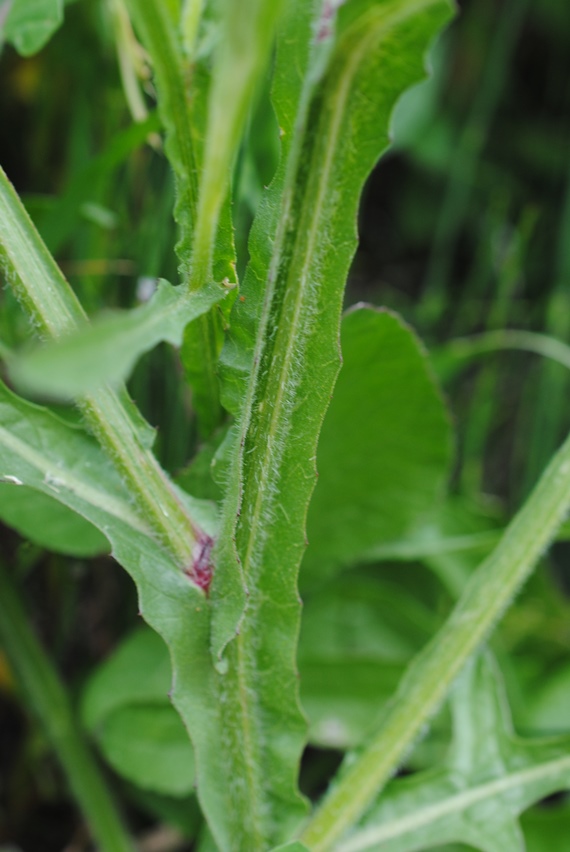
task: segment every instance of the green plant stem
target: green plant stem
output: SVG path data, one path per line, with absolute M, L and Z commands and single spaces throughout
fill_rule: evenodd
M 14 675 L 27 699 L 31 711 L 38 716 L 65 771 L 71 788 L 85 816 L 98 847 L 105 852 L 133 852 L 134 846 L 124 826 L 95 760 L 81 734 L 65 689 L 52 665 L 29 626 L 17 593 L 1 562 L 0 565 L 0 639 Z
M 182 567 L 187 567 L 191 561 L 193 549 L 200 532 L 188 516 L 171 488 L 165 475 L 149 449 L 142 442 L 140 433 L 125 406 L 119 392 L 105 387 L 77 401 L 88 425 L 113 460 L 130 487 L 134 500 L 146 522 L 160 541 Z M 8 282 L 38 330 L 45 337 L 55 339 L 85 326 L 87 318 L 77 298 L 41 239 L 32 222 L 5 174 L 0 167 L 0 265 Z
M 136 122 L 145 121 L 148 115 L 146 104 L 140 86 L 137 65 L 136 44 L 127 11 L 122 0 L 109 0 L 109 10 L 113 27 L 119 68 L 123 89 L 132 118 Z
M 181 44 L 168 4 L 158 0 L 127 0 L 127 6 L 140 37 L 151 59 L 158 93 L 158 109 L 166 134 L 165 149 L 174 172 L 176 187 L 175 217 L 180 230 L 177 251 L 181 264 L 182 281 L 186 282 L 188 278 L 189 262 L 198 193 L 198 164 L 195 147 L 195 134 L 190 109 L 189 84 L 193 70 L 183 59 Z
M 127 0 L 127 5 L 137 30 L 151 58 L 158 92 L 158 109 L 166 134 L 165 149 L 174 173 L 176 189 L 175 219 L 179 229 L 179 239 L 176 249 L 180 264 L 180 275 L 184 284 L 198 290 L 211 280 L 211 253 L 207 258 L 206 268 L 195 269 L 190 262 L 196 225 L 199 161 L 196 148 L 196 123 L 193 119 L 192 109 L 199 97 L 195 90 L 190 95 L 191 83 L 196 74 L 196 69 L 184 55 L 181 42 L 170 12 L 163 0 Z M 187 333 L 195 342 L 195 349 L 200 354 L 191 372 L 191 384 L 202 402 L 195 407 L 201 437 L 206 438 L 222 421 L 216 365 L 219 357 L 215 309 L 197 318 L 187 329 Z M 195 38 L 202 7 L 196 0 L 185 5 L 184 20 L 190 15 Z
M 194 55 L 196 46 L 200 19 L 203 11 L 204 0 L 183 0 L 181 15 L 181 26 L 184 48 L 189 59 Z
M 201 533 L 200 527 L 191 520 L 178 500 L 154 455 L 136 439 L 131 420 L 116 392 L 108 386 L 77 401 L 79 407 L 90 429 L 119 469 L 127 482 L 144 519 L 149 525 L 158 539 L 169 551 L 177 563 L 185 570 L 191 564 L 195 545 Z
M 340 775 L 300 838 L 314 852 L 326 851 L 359 819 L 398 766 L 409 747 L 444 699 L 453 681 L 469 657 L 486 638 L 553 538 L 570 506 L 570 436 L 550 463 L 527 501 L 509 525 L 494 552 L 481 565 L 469 581 L 462 596 L 444 626 L 411 665 L 403 678 L 398 691 L 378 730 L 361 755 L 341 769 Z
M 221 26 L 225 35 L 217 52 L 209 101 L 202 174 L 200 183 L 193 245 L 191 287 L 197 290 L 211 279 L 215 243 L 221 209 L 228 192 L 231 171 L 241 140 L 242 132 L 258 80 L 265 69 L 269 53 L 273 44 L 275 31 L 283 6 L 283 0 L 243 0 L 239 3 L 227 3 Z

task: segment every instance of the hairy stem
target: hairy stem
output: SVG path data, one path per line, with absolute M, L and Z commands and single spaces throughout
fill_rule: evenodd
M 159 464 L 141 439 L 141 428 L 136 426 L 125 405 L 126 395 L 105 387 L 77 401 L 89 427 L 112 458 L 129 486 L 135 503 L 156 536 L 183 568 L 189 566 L 200 531 L 188 516 L 179 502 Z M 86 326 L 87 318 L 77 298 L 44 244 L 4 172 L 0 168 L 0 265 L 8 282 L 42 336 L 55 339 Z
M 301 839 L 313 852 L 325 852 L 359 819 L 398 766 L 403 756 L 445 697 L 453 681 L 469 657 L 486 638 L 551 541 L 570 506 L 570 436 L 550 463 L 531 495 L 507 528 L 497 547 L 472 576 L 462 596 L 444 626 L 411 665 L 403 678 L 398 691 L 376 734 L 360 756 L 341 770 L 339 780 L 333 783 L 320 808 L 304 830 Z

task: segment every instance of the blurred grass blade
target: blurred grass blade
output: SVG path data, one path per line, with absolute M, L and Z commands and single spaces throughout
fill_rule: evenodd
M 563 342 L 547 335 L 525 330 L 504 329 L 451 340 L 432 352 L 432 361 L 443 382 L 449 380 L 468 364 L 484 355 L 509 350 L 534 353 L 570 369 L 570 346 Z
M 92 196 L 93 189 L 103 178 L 108 177 L 123 163 L 132 152 L 144 144 L 148 137 L 161 128 L 158 113 L 154 110 L 143 122 L 131 124 L 123 130 L 116 132 L 105 148 L 72 176 L 60 196 L 55 199 L 46 212 L 40 210 L 34 220 L 49 250 L 56 256 L 73 233 L 82 207 Z
M 86 818 L 94 839 L 100 848 L 112 852 L 134 852 L 134 844 L 129 837 L 113 802 L 96 761 L 83 738 L 64 686 L 38 640 L 31 631 L 16 590 L 3 566 L 0 562 L 0 637 L 2 648 L 6 654 L 15 678 L 25 695 L 30 712 L 38 717 L 46 732 L 48 739 L 63 767 L 69 784 Z
M 211 284 L 198 293 L 190 293 L 183 287 L 174 288 L 166 281 L 160 280 L 156 292 L 147 304 L 128 311 L 109 313 L 72 335 L 67 335 L 55 343 L 43 346 L 13 361 L 10 366 L 10 372 L 15 381 L 29 391 L 48 396 L 70 398 L 86 395 L 105 384 L 118 387 L 127 378 L 139 357 L 164 340 L 179 347 L 187 324 L 228 294 L 228 290 L 215 284 Z

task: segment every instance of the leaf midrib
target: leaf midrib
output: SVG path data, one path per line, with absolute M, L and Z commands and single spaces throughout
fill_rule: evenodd
M 273 403 L 268 426 L 264 433 L 261 463 L 262 477 L 255 483 L 256 495 L 248 531 L 246 548 L 242 568 L 246 583 L 251 568 L 252 560 L 262 527 L 263 502 L 270 491 L 267 487 L 275 475 L 275 465 L 270 465 L 273 458 L 279 466 L 281 453 L 279 448 L 275 456 L 275 437 L 286 407 L 286 383 L 282 378 L 290 375 L 299 340 L 293 332 L 299 328 L 307 285 L 307 277 L 318 234 L 338 138 L 345 104 L 355 74 L 370 45 L 381 37 L 382 33 L 419 8 L 432 5 L 436 0 L 405 4 L 407 9 L 375 10 L 376 26 L 370 27 L 368 16 L 365 28 L 358 22 L 362 35 L 358 49 L 350 54 L 344 72 L 337 76 L 337 93 L 331 100 L 336 106 L 328 111 L 332 121 L 324 168 L 321 170 L 316 204 L 311 200 L 312 214 L 308 237 L 305 237 L 304 256 L 295 263 L 295 269 L 301 266 L 293 312 L 286 328 L 282 321 L 279 325 L 275 356 L 280 354 L 277 377 L 268 380 L 276 390 L 275 396 L 266 393 L 266 399 Z M 235 693 L 240 705 L 241 739 L 246 755 L 241 754 L 240 763 L 246 770 L 249 804 L 254 812 L 252 820 L 256 827 L 256 845 L 250 849 L 262 848 L 262 828 L 261 801 L 255 790 L 261 786 L 254 767 L 260 765 L 254 758 L 258 750 L 252 735 L 251 721 L 256 715 L 252 693 L 248 686 L 248 654 L 247 635 L 250 631 L 242 625 L 234 640 L 236 647 Z M 270 265 L 267 280 L 268 289 L 260 317 L 260 331 L 265 328 L 269 318 L 277 271 L 282 263 L 285 230 L 283 226 L 289 219 L 292 199 L 291 180 L 294 173 L 285 178 L 282 200 L 282 213 L 275 241 L 275 250 Z M 253 374 L 248 387 L 244 403 L 238 464 L 243 464 L 243 440 L 251 428 L 262 352 L 261 339 L 258 336 L 253 357 Z M 250 600 L 243 618 L 250 622 L 258 622 L 257 609 Z M 237 520 L 243 512 L 244 501 L 242 493 L 237 498 Z M 293 274 L 290 270 L 287 280 L 291 281 Z
M 0 427 L 0 443 L 5 446 L 42 474 L 47 488 L 42 489 L 46 494 L 50 494 L 49 486 L 50 480 L 54 491 L 60 488 L 64 488 L 85 502 L 112 516 L 126 524 L 138 533 L 149 535 L 149 529 L 127 503 L 105 491 L 101 491 L 77 477 L 70 470 L 59 467 L 29 445 L 15 436 L 7 429 Z M 74 509 L 70 501 L 64 501 L 58 494 L 58 500 L 65 503 Z M 35 484 L 29 487 L 39 487 Z
M 570 755 L 513 773 L 451 796 L 440 802 L 419 809 L 403 817 L 384 823 L 380 826 L 363 830 L 352 838 L 336 847 L 336 852 L 363 852 L 382 842 L 399 837 L 430 824 L 443 817 L 464 811 L 481 801 L 502 794 L 518 787 L 523 787 L 550 777 L 570 769 Z
M 325 209 L 325 200 L 336 152 L 336 143 L 340 133 L 343 114 L 353 77 L 369 45 L 370 37 L 363 39 L 360 50 L 352 56 L 344 74 L 339 77 L 340 86 L 334 101 L 336 106 L 331 111 L 332 123 L 327 150 L 325 165 L 320 174 L 317 197 L 302 261 L 292 321 L 287 324 L 280 323 L 276 347 L 282 351 L 278 372 L 272 383 L 277 388 L 264 447 L 261 470 L 263 474 L 257 488 L 246 553 L 242 563 L 244 574 L 247 580 L 263 517 L 262 506 L 267 494 L 267 485 L 275 468 L 270 461 L 277 445 L 275 440 L 284 411 L 286 390 L 290 387 L 285 377 L 290 376 L 294 357 L 298 350 L 298 339 L 294 332 L 303 325 L 300 321 L 307 288 L 308 274 L 316 243 L 321 219 Z M 247 663 L 246 630 L 237 634 L 238 693 L 240 697 L 243 742 L 247 745 L 248 754 L 256 754 L 250 721 L 256 714 L 250 711 L 251 700 L 247 697 L 252 694 L 247 685 Z M 247 760 L 249 789 L 254 790 L 258 783 L 253 773 L 255 761 Z M 261 827 L 261 817 L 258 812 L 255 820 L 261 840 L 263 835 Z M 286 212 L 290 207 L 290 196 L 286 191 L 285 198 Z M 293 264 L 287 280 L 295 280 Z M 250 802 L 259 802 L 259 796 L 250 796 Z M 252 392 L 248 401 L 250 406 L 255 396 Z M 253 608 L 249 606 L 245 617 L 252 613 Z M 272 265 L 274 269 L 279 266 L 278 262 Z M 276 462 L 280 462 L 279 453 Z
M 306 289 L 306 283 L 321 219 L 325 207 L 324 202 L 328 187 L 333 183 L 330 179 L 344 109 L 352 81 L 363 58 L 368 52 L 372 43 L 378 40 L 383 33 L 419 9 L 433 5 L 439 0 L 417 0 L 406 4 L 405 9 L 396 7 L 393 11 L 375 10 L 368 16 L 372 21 L 367 21 L 366 31 L 357 51 L 351 52 L 345 72 L 339 76 L 339 85 L 334 99 L 335 107 L 331 111 L 333 118 L 326 155 L 325 165 L 321 172 L 318 187 L 318 193 L 301 267 L 293 317 L 293 322 L 286 324 L 280 321 L 276 346 L 276 357 L 280 348 L 284 351 L 277 378 L 272 380 L 276 390 L 275 397 L 268 393 L 269 400 L 275 400 L 272 411 L 266 440 L 262 440 L 264 447 L 261 469 L 262 477 L 256 495 L 246 553 L 242 563 L 246 579 L 259 528 L 263 521 L 261 508 L 272 468 L 269 462 L 283 411 L 285 393 L 289 386 L 283 378 L 291 373 L 291 366 L 296 349 L 295 331 L 301 328 L 300 318 Z M 294 280 L 296 264 L 292 263 L 287 281 Z M 358 27 L 362 28 L 362 22 L 358 21 Z M 372 24 L 372 29 L 367 28 Z

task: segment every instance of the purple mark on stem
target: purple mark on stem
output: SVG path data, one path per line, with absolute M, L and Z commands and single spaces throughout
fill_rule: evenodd
M 205 533 L 201 533 L 194 548 L 192 565 L 185 572 L 192 582 L 208 593 L 212 578 L 213 570 L 213 566 L 211 560 L 211 552 L 213 547 L 214 541 L 210 536 Z
M 317 43 L 324 41 L 332 35 L 332 24 L 338 3 L 333 0 L 327 0 L 324 5 L 319 22 L 316 37 Z

